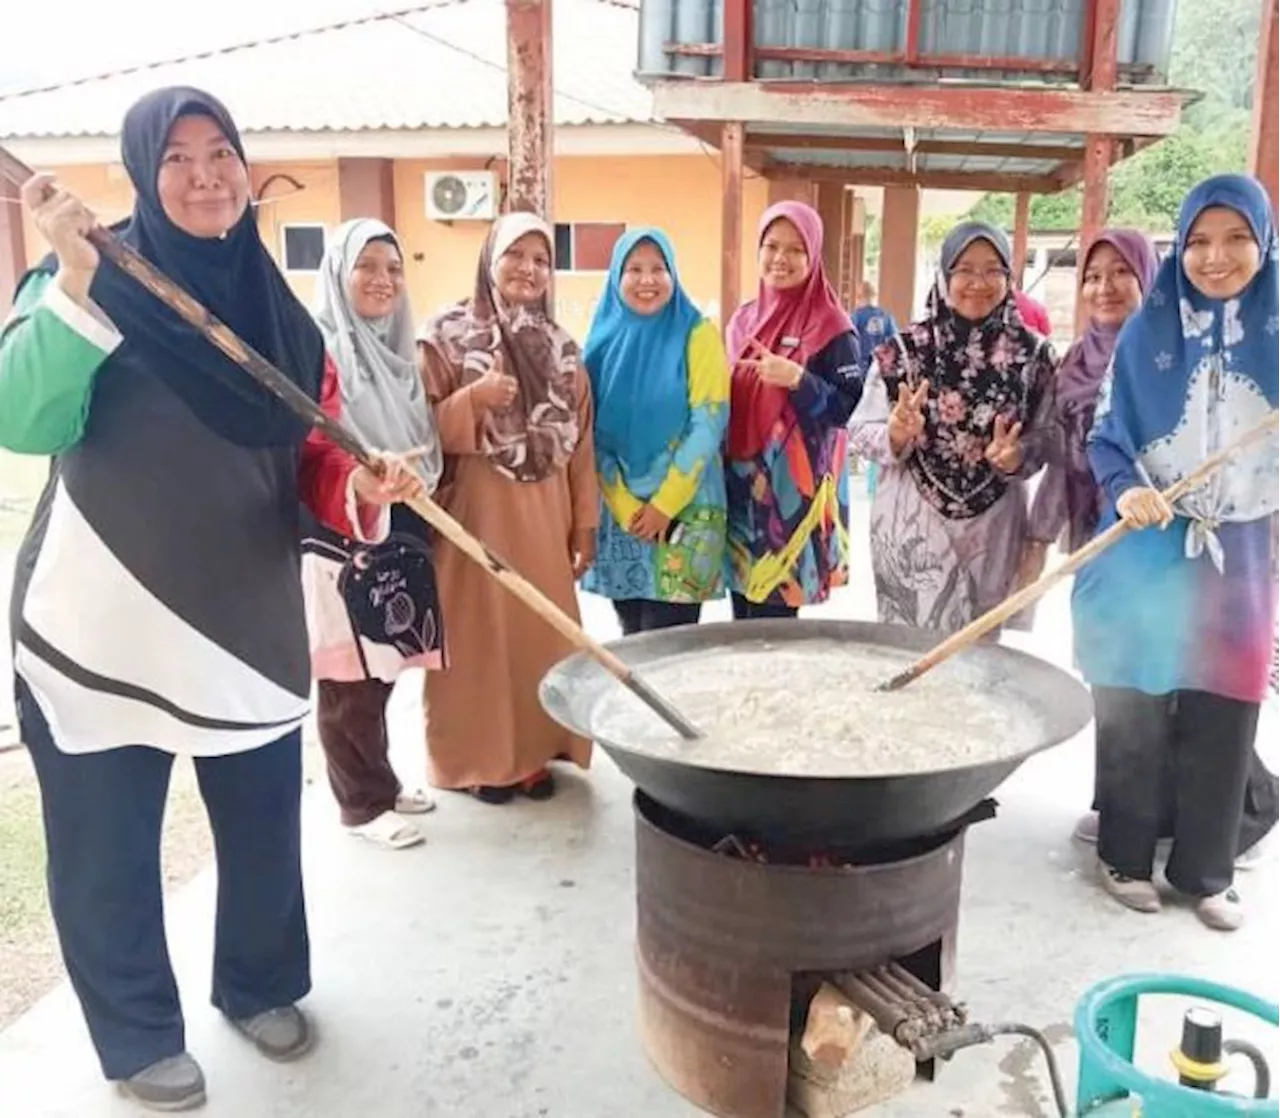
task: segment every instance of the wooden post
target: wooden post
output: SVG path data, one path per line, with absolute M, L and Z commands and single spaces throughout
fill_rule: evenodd
M 743 205 L 742 192 L 745 127 L 742 122 L 725 122 L 722 126 L 722 135 L 720 151 L 722 178 L 722 207 L 721 240 L 722 258 L 720 292 L 721 329 L 726 330 L 730 318 L 739 305 L 741 286 L 741 252 L 743 229 L 742 211 Z
M 859 291 L 864 278 L 865 266 L 865 233 L 866 229 L 865 202 L 857 193 L 851 191 L 849 196 L 850 204 L 850 232 L 848 254 L 848 291 L 846 299 L 847 306 L 853 307 L 857 303 Z
M 1029 223 L 1030 217 L 1031 195 L 1026 193 L 1018 193 L 1015 199 L 1014 232 L 1012 250 L 1012 261 L 1013 283 L 1017 290 L 1021 290 L 1024 286 L 1028 255 Z
M 723 11 L 723 80 L 727 82 L 746 82 L 753 79 L 753 0 L 724 0 Z
M 1083 191 L 1081 221 L 1079 236 L 1075 312 L 1075 323 L 1078 332 L 1086 326 L 1087 314 L 1079 294 L 1085 261 L 1092 244 L 1105 225 L 1108 211 L 1108 180 L 1113 151 L 1113 141 L 1108 135 L 1087 135 L 1083 165 Z M 1090 92 L 1109 92 L 1115 89 L 1118 76 L 1118 37 L 1120 17 L 1120 0 L 1093 0 L 1091 63 L 1086 85 Z
M 1277 102 L 1280 95 L 1277 40 L 1280 20 L 1278 0 L 1263 0 L 1254 98 L 1250 164 L 1252 173 L 1263 183 L 1270 196 L 1274 217 L 1280 195 L 1280 154 L 1277 131 Z
M 824 238 L 823 261 L 829 279 L 838 289 L 841 273 L 841 256 L 846 237 L 845 200 L 845 187 L 843 183 L 823 182 L 818 185 L 818 200 L 816 208 L 822 221 Z
M 908 323 L 913 319 L 914 306 L 920 196 L 918 187 L 887 187 L 884 192 L 879 293 L 880 305 L 889 310 L 900 323 Z
M 27 269 L 22 207 L 18 204 L 9 202 L 0 197 L 0 322 L 8 313 L 17 284 Z M 10 182 L 0 174 L 0 196 L 17 197 L 20 184 Z
M 506 0 L 507 23 L 509 183 L 507 209 L 531 211 L 551 221 L 554 119 L 552 101 L 552 0 Z

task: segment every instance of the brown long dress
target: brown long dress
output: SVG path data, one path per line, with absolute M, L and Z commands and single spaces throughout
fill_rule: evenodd
M 544 712 L 536 695 L 540 681 L 550 666 L 574 650 L 561 636 L 451 544 L 440 541 L 434 559 L 443 615 L 447 618 L 448 668 L 426 675 L 429 769 L 432 784 L 445 789 L 515 785 L 561 754 L 586 769 L 591 759 L 591 743 L 560 728 Z M 436 498 L 453 517 L 511 564 L 575 620 L 579 619 L 570 543 L 575 531 L 597 528 L 599 505 L 592 436 L 592 400 L 584 370 L 576 372 L 580 441 L 565 467 L 536 482 L 517 481 L 499 472 L 479 449 L 479 421 L 470 385 L 460 387 L 460 373 L 432 346 L 424 347 L 424 372 L 446 460 L 445 476 Z

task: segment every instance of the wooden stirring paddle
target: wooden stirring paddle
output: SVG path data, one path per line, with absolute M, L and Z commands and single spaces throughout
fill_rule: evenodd
M 318 404 L 203 306 L 103 226 L 97 226 L 86 235 L 99 252 L 189 323 L 205 338 L 302 419 L 371 470 L 381 472 L 382 464 L 350 431 L 324 413 Z M 593 638 L 566 613 L 420 490 L 404 503 L 577 648 L 588 654 L 686 740 L 700 739 L 702 733 L 677 710 L 653 691 L 628 665 Z M 35 173 L 0 145 L 0 174 L 21 186 Z
M 1011 595 L 998 605 L 943 641 L 903 671 L 875 689 L 881 692 L 896 691 L 908 685 L 936 666 L 967 647 L 1040 598 L 1057 583 L 1100 554 L 1133 529 L 1127 521 L 1120 520 L 1069 556 L 1057 567 L 1029 585 Z M 1273 410 L 1260 422 L 1224 449 L 1212 455 L 1181 480 L 1163 491 L 1163 496 L 1170 505 L 1195 488 L 1246 448 L 1277 430 L 1280 412 Z

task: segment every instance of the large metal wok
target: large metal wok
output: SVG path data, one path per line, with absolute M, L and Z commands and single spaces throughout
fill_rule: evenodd
M 677 756 L 662 757 L 602 736 L 594 722 L 594 713 L 617 682 L 586 654 L 574 654 L 552 667 L 540 685 L 543 708 L 561 725 L 598 743 L 644 794 L 708 832 L 746 836 L 777 845 L 851 849 L 882 848 L 953 829 L 1031 755 L 1069 739 L 1087 725 L 1093 712 L 1087 690 L 1069 674 L 1034 656 L 988 643 L 956 656 L 982 688 L 995 695 L 1014 696 L 1037 711 L 1038 735 L 1032 740 L 1010 741 L 1008 754 L 994 761 L 965 767 L 890 776 L 856 777 L 801 776 L 710 768 Z M 773 620 L 698 625 L 648 633 L 621 639 L 608 647 L 643 675 L 669 658 L 746 643 L 825 639 L 916 653 L 927 651 L 937 640 L 932 634 L 894 626 L 834 620 Z

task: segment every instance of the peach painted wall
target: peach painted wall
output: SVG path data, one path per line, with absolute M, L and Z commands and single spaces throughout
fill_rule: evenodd
M 672 237 L 684 286 L 703 309 L 718 317 L 720 254 L 720 170 L 715 159 L 701 154 L 685 156 L 610 157 L 566 157 L 556 161 L 554 179 L 555 215 L 560 222 L 593 221 L 660 226 Z M 409 290 L 419 322 L 444 305 L 469 295 L 474 282 L 476 262 L 489 224 L 482 222 L 443 223 L 426 218 L 425 175 L 428 170 L 479 170 L 495 162 L 480 159 L 398 160 L 394 168 L 396 225 L 406 252 Z M 268 249 L 280 259 L 282 225 L 289 223 L 322 223 L 331 231 L 340 221 L 337 163 L 255 164 L 252 172 L 255 194 L 273 175 L 288 175 L 304 186 L 300 192 L 281 179 L 271 184 L 259 209 L 259 226 Z M 121 166 L 94 165 L 60 167 L 57 178 L 109 222 L 127 215 L 133 195 Z M 556 281 L 557 316 L 574 337 L 584 338 L 605 278 L 603 273 L 561 274 Z M 749 295 L 755 290 L 754 247 L 756 223 L 767 201 L 767 183 L 749 177 L 744 186 L 742 293 Z M 314 293 L 313 275 L 290 273 L 290 284 L 309 307 Z M 48 250 L 27 218 L 25 232 L 28 258 L 34 262 Z
M 303 185 L 303 190 L 297 191 L 286 181 L 277 181 L 268 187 L 265 199 L 259 208 L 259 228 L 270 251 L 279 259 L 281 250 L 280 226 L 290 222 L 317 222 L 332 228 L 339 222 L 338 175 L 336 160 L 316 163 L 275 164 L 271 163 L 255 164 L 251 171 L 255 196 L 272 175 L 285 174 Z M 127 216 L 132 206 L 132 188 L 121 164 L 64 166 L 56 170 L 58 182 L 80 198 L 107 224 Z M 36 231 L 30 217 L 24 214 L 25 246 L 29 262 L 34 263 L 46 254 L 48 246 Z M 291 274 L 288 278 L 301 299 L 309 306 L 315 282 L 310 274 Z
M 579 157 L 558 159 L 554 182 L 555 212 L 559 221 L 601 221 L 660 226 L 672 240 L 683 286 L 703 310 L 718 318 L 721 256 L 720 239 L 721 189 L 719 163 L 702 154 L 689 156 L 621 157 Z M 603 274 L 568 275 L 557 277 L 556 299 L 558 319 L 577 337 L 584 337 L 605 279 Z M 755 288 L 755 229 L 767 201 L 767 183 L 749 178 L 744 185 L 741 291 L 753 295 Z

